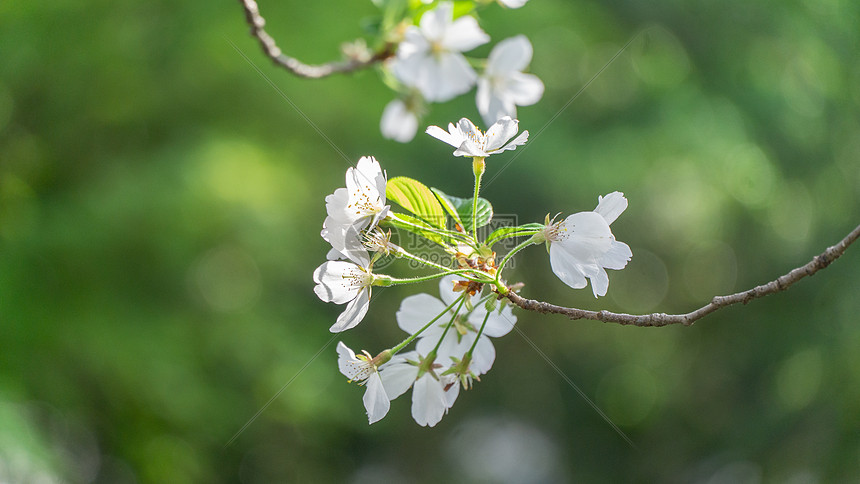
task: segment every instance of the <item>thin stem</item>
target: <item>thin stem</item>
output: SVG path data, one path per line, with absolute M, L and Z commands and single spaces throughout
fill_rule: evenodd
M 425 276 L 421 276 L 413 278 L 401 278 L 387 277 L 384 279 L 379 279 L 384 283 L 376 285 L 386 286 L 404 284 L 423 282 L 440 278 L 450 274 L 462 275 L 466 279 L 477 282 L 488 283 L 493 282 L 493 276 L 471 268 L 469 269 L 461 269 L 455 270 L 447 269 L 443 272 Z M 469 276 L 468 274 L 474 274 L 477 273 L 486 276 L 486 278 L 481 278 L 473 276 Z
M 498 265 L 495 280 L 496 282 L 500 281 L 501 274 L 504 267 L 511 257 L 521 250 L 533 244 L 534 243 L 532 238 L 531 238 L 521 243 L 508 252 Z
M 491 311 L 487 311 L 484 318 L 481 326 L 470 348 L 464 356 L 465 360 L 466 355 L 471 356 L 476 346 L 478 341 L 482 334 L 487 323 Z
M 657 327 L 675 324 L 691 325 L 696 321 L 721 308 L 740 303 L 746 304 L 751 300 L 787 290 L 791 285 L 805 277 L 814 275 L 818 271 L 827 267 L 844 253 L 850 245 L 860 237 L 860 225 L 859 225 L 838 243 L 828 248 L 805 265 L 796 268 L 772 281 L 748 290 L 725 296 L 716 296 L 707 304 L 686 314 L 673 314 L 657 313 L 638 315 L 615 313 L 608 311 L 592 311 L 574 308 L 568 308 L 522 297 L 507 288 L 499 293 L 521 308 L 544 313 L 562 314 L 572 319 L 585 319 L 645 327 Z
M 452 325 L 454 321 L 458 315 L 465 301 L 465 292 L 460 299 L 460 303 L 457 309 L 454 313 L 451 319 L 445 328 L 439 340 L 434 348 L 429 354 L 435 355 L 437 352 L 448 331 Z
M 472 208 L 472 235 L 475 241 L 478 241 L 477 232 L 477 207 L 481 181 L 485 168 L 485 158 L 475 157 L 473 160 L 473 170 L 475 177 L 474 194 Z
M 459 239 L 465 242 L 469 242 L 469 238 L 458 232 L 445 229 L 441 229 L 427 225 L 426 226 L 413 223 L 398 217 L 395 213 L 389 212 L 389 216 L 394 220 L 401 224 L 410 226 L 423 231 L 427 231 L 442 236 Z M 447 247 L 443 245 L 443 247 Z
M 390 349 L 392 355 L 396 354 L 432 325 L 434 323 L 445 314 L 456 304 L 464 299 L 465 295 L 464 293 L 449 305 L 440 313 L 430 321 L 423 326 L 419 331 L 411 335 L 398 345 Z

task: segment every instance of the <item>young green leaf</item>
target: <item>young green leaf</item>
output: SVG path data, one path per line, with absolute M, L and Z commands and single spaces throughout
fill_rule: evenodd
M 436 227 L 445 228 L 446 217 L 442 207 L 434 194 L 428 187 L 417 181 L 406 177 L 396 177 L 387 181 L 386 190 L 386 196 L 389 200 L 393 201 L 425 222 Z

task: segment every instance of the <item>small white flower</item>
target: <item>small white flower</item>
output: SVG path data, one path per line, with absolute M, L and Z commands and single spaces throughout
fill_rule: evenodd
M 409 388 L 413 386 L 412 409 L 412 416 L 419 425 L 432 427 L 436 425 L 453 405 L 459 393 L 459 386 L 456 379 L 453 375 L 441 375 L 446 368 L 434 361 L 432 369 L 420 375 L 419 365 L 424 361 L 418 352 L 413 351 L 402 355 L 396 355 L 387 363 L 380 368 L 380 374 L 386 394 L 393 400 L 406 392 Z
M 544 85 L 537 76 L 522 72 L 531 61 L 533 52 L 532 45 L 525 36 L 521 35 L 498 42 L 490 53 L 485 71 L 479 79 L 476 98 L 476 105 L 486 124 L 491 124 L 504 116 L 517 117 L 516 105 L 525 106 L 535 104 L 543 96 Z
M 606 295 L 608 288 L 609 280 L 605 269 L 623 269 L 632 256 L 632 252 L 627 244 L 617 241 L 613 235 L 609 226 L 626 208 L 628 202 L 621 192 L 616 191 L 599 198 L 599 203 L 594 211 L 576 213 L 557 223 L 547 225 L 542 232 L 549 246 L 550 261 L 553 272 L 565 283 L 575 289 L 583 288 L 587 285 L 586 278 L 590 279 L 595 297 Z
M 466 16 L 453 20 L 453 3 L 444 1 L 435 9 L 427 12 L 422 16 L 418 27 L 410 26 L 404 34 L 404 39 L 399 45 L 396 57 L 392 63 L 394 73 L 401 82 L 407 86 L 417 88 L 429 102 L 444 102 L 469 91 L 476 81 L 477 75 L 461 53 L 475 48 L 489 41 L 489 36 L 480 29 L 474 17 Z
M 402 143 L 406 143 L 412 140 L 417 132 L 419 119 L 417 114 L 409 108 L 409 106 L 403 100 L 395 99 L 389 103 L 384 109 L 380 123 L 380 128 L 383 136 L 388 139 L 392 139 Z
M 347 252 L 349 256 L 361 255 L 350 262 L 337 260 L 325 262 L 314 271 L 313 279 L 316 284 L 314 291 L 321 300 L 338 304 L 348 303 L 345 309 L 338 317 L 335 324 L 330 327 L 331 332 L 341 332 L 354 327 L 359 324 L 368 311 L 372 285 L 374 277 L 369 266 L 369 257 L 366 251 L 356 252 Z
M 346 173 L 346 188 L 340 188 L 326 198 L 326 208 L 328 215 L 324 222 L 321 236 L 332 245 L 333 249 L 328 255 L 331 260 L 347 258 L 354 259 L 355 255 L 351 257 L 347 253 L 361 247 L 359 232 L 363 229 L 372 230 L 380 220 L 387 216 L 390 206 L 386 204 L 386 176 L 376 159 L 372 157 L 361 157 L 356 167 L 350 167 Z
M 358 356 L 343 343 L 339 342 L 337 347 L 338 359 L 338 365 L 340 372 L 350 380 L 367 387 L 362 400 L 366 409 L 370 425 L 380 420 L 386 415 L 390 407 L 390 400 L 385 391 L 378 369 L 372 362 L 372 357 L 366 352 Z
M 445 334 L 445 328 L 454 316 L 453 311 L 449 310 L 433 325 L 424 331 L 418 341 L 415 349 L 422 354 L 426 354 L 433 350 L 444 333 L 445 335 L 437 351 L 437 361 L 448 364 L 454 358 L 461 359 L 474 343 L 487 311 L 483 304 L 478 304 L 470 313 L 457 315 L 450 329 Z M 437 315 L 456 300 L 459 294 L 454 292 L 453 287 L 456 276 L 447 276 L 439 282 L 441 301 L 428 294 L 417 294 L 404 299 L 396 315 L 398 325 L 409 334 L 413 334 L 425 325 L 431 315 Z M 506 305 L 500 310 L 493 310 L 488 317 L 483 333 L 478 340 L 473 353 L 470 368 L 473 373 L 479 375 L 487 373 L 492 366 L 495 358 L 495 349 L 489 337 L 502 337 L 512 330 L 517 320 L 510 306 Z
M 506 116 L 500 119 L 487 130 L 486 134 L 482 132 L 467 118 L 462 118 L 455 127 L 454 123 L 449 123 L 447 132 L 437 126 L 431 126 L 427 128 L 426 133 L 456 148 L 453 154 L 457 156 L 484 158 L 508 150 L 514 150 L 518 146 L 524 145 L 528 138 L 528 131 L 524 131 L 512 141 L 508 142 L 518 131 L 518 121 Z

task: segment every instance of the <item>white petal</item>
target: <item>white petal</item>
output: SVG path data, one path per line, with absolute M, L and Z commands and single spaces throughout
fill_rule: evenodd
M 459 148 L 453 152 L 454 156 L 475 157 L 486 157 L 490 155 L 483 150 L 478 147 L 476 143 L 471 140 L 467 140 L 462 143 Z
M 460 386 L 458 381 L 456 377 L 452 375 L 441 377 L 443 382 L 448 389 L 445 392 L 445 398 L 446 408 L 451 408 L 455 402 L 459 394 Z
M 593 293 L 595 297 L 603 296 L 607 293 L 609 282 L 608 275 L 602 267 L 598 267 L 598 270 L 596 274 L 589 277 L 592 285 Z
M 428 101 L 435 102 L 444 102 L 469 91 L 477 80 L 477 74 L 461 54 L 447 52 L 439 54 L 428 62 L 421 66 L 421 72 L 416 86 Z
M 314 289 L 319 298 L 326 302 L 333 302 L 337 304 L 343 304 L 355 298 L 361 288 L 362 287 L 346 283 L 352 279 L 346 279 L 344 274 L 351 275 L 362 270 L 355 264 L 350 262 L 340 261 L 328 261 L 319 266 L 313 274 L 313 280 L 317 284 Z
M 608 251 L 603 255 L 599 261 L 599 264 L 605 268 L 617 270 L 623 269 L 632 257 L 632 252 L 629 246 L 623 242 L 613 241 Z
M 462 293 L 454 292 L 454 282 L 458 280 L 458 277 L 454 275 L 449 275 L 440 279 L 439 286 L 440 297 L 446 306 L 453 304 Z
M 388 104 L 383 111 L 380 123 L 380 129 L 383 136 L 388 139 L 392 139 L 399 142 L 404 143 L 411 141 L 414 137 L 418 128 L 418 117 L 408 109 L 402 100 L 396 99 Z
M 492 50 L 488 58 L 486 71 L 488 75 L 492 75 L 505 74 L 524 70 L 531 61 L 533 53 L 532 45 L 524 35 L 518 35 L 518 36 L 506 39 L 498 43 Z
M 492 88 L 491 80 L 485 78 L 479 78 L 477 82 L 476 106 L 486 125 L 492 125 L 502 117 L 507 116 L 512 118 L 516 118 L 516 106 L 512 101 L 504 99 L 497 94 Z
M 396 319 L 399 327 L 411 335 L 414 334 L 436 316 L 446 309 L 446 305 L 438 299 L 428 294 L 422 293 L 407 297 L 402 302 L 399 309 L 396 314 Z
M 413 391 L 412 410 L 412 416 L 419 425 L 433 427 L 441 420 L 445 413 L 447 408 L 447 403 L 444 390 L 440 382 L 436 381 L 429 373 L 426 373 L 414 383 Z
M 616 191 L 604 196 L 599 196 L 599 202 L 594 211 L 604 217 L 608 225 L 615 221 L 620 214 L 627 208 L 628 202 L 622 192 Z
M 368 287 L 358 293 L 358 297 L 349 302 L 344 311 L 338 317 L 335 324 L 330 327 L 330 331 L 334 333 L 341 332 L 352 328 L 359 324 L 368 311 L 369 305 L 370 291 Z
M 387 395 L 380 377 L 378 373 L 374 372 L 367 380 L 365 393 L 363 397 L 363 402 L 366 409 L 369 420 L 369 424 L 373 424 L 383 418 L 388 412 L 390 408 L 390 401 Z
M 487 130 L 486 136 L 485 151 L 490 152 L 500 148 L 518 132 L 518 121 L 506 116 L 500 119 Z
M 500 149 L 493 152 L 494 153 L 499 153 L 508 150 L 514 150 L 518 146 L 524 145 L 528 141 L 529 131 L 525 130 L 511 142 L 504 146 Z
M 404 41 L 398 50 L 398 57 L 391 63 L 391 67 L 396 77 L 407 86 L 414 87 L 418 85 L 419 80 L 423 66 L 431 60 L 426 51 L 415 48 L 405 48 L 408 42 Z M 424 42 L 423 38 L 418 34 L 422 42 Z M 400 54 L 404 52 L 410 52 L 407 54 Z
M 477 375 L 486 374 L 491 368 L 495 359 L 496 353 L 493 345 L 490 339 L 483 335 L 479 339 L 472 356 L 472 362 L 469 368 Z
M 456 148 L 464 141 L 459 131 L 450 124 L 449 125 L 452 133 L 447 132 L 437 126 L 429 126 L 426 130 L 427 134 L 448 144 Z
M 450 28 L 453 17 L 453 4 L 449 2 L 441 2 L 437 8 L 424 13 L 419 23 L 419 27 L 421 32 L 425 38 L 431 41 L 437 41 L 441 40 L 445 33 Z
M 358 360 L 355 355 L 354 352 L 343 343 L 339 342 L 337 346 L 338 362 L 339 371 L 350 380 L 355 380 L 359 373 L 356 363 Z
M 349 203 L 349 196 L 346 188 L 339 188 L 332 194 L 325 197 L 327 214 L 332 219 L 332 223 L 347 223 L 350 219 L 346 212 L 346 208 Z
M 551 243 L 549 252 L 551 267 L 556 276 L 566 284 L 572 288 L 577 289 L 583 288 L 587 285 L 587 281 L 576 260 L 569 254 L 558 246 L 558 243 Z
M 544 91 L 544 84 L 536 75 L 517 72 L 510 75 L 505 83 L 505 97 L 516 105 L 523 106 L 528 106 L 534 104 L 540 100 Z
M 463 16 L 454 21 L 444 33 L 441 44 L 446 50 L 457 52 L 465 52 L 473 49 L 490 41 L 490 37 L 480 28 L 476 19 L 470 16 Z
M 567 237 L 556 243 L 562 248 L 583 263 L 596 262 L 610 247 L 613 238 L 610 227 L 604 218 L 595 212 L 581 212 L 570 215 L 565 219 L 564 224 L 567 230 Z
M 500 314 L 497 308 L 492 311 L 487 321 L 483 334 L 490 337 L 500 337 L 509 333 L 513 328 L 518 318 L 513 313 L 510 305 L 505 305 Z M 483 322 L 483 319 L 486 313 L 486 308 L 480 307 L 475 309 L 469 317 L 469 321 L 474 325 L 477 330 Z
M 418 371 L 418 367 L 412 364 L 406 363 L 404 359 L 397 362 L 393 359 L 388 363 L 380 367 L 379 371 L 384 388 L 390 400 L 394 400 L 408 390 L 415 381 Z M 410 353 L 416 360 L 418 354 Z

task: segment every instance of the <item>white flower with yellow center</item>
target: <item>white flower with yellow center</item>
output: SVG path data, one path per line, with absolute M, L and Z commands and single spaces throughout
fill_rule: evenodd
M 621 192 L 616 191 L 599 198 L 599 203 L 594 211 L 576 213 L 557 223 L 548 223 L 541 234 L 549 246 L 550 261 L 553 272 L 565 283 L 575 289 L 584 288 L 587 284 L 586 278 L 590 280 L 595 297 L 604 296 L 608 289 L 609 280 L 605 269 L 622 270 L 633 255 L 628 244 L 616 241 L 609 226 L 626 208 L 628 202 Z
M 349 348 L 340 341 L 337 347 L 339 371 L 350 380 L 366 387 L 363 402 L 366 409 L 370 424 L 380 420 L 386 415 L 390 407 L 390 400 L 385 391 L 377 366 L 373 363 L 373 359 L 366 351 L 361 354 L 357 355 Z
M 457 125 L 449 123 L 447 132 L 438 126 L 431 126 L 427 128 L 426 133 L 456 148 L 453 154 L 457 156 L 484 158 L 508 150 L 514 150 L 518 146 L 525 144 L 528 138 L 528 131 L 524 131 L 513 140 L 509 141 L 518 131 L 518 121 L 506 116 L 496 122 L 484 133 L 479 129 L 467 118 L 462 118 Z
M 505 116 L 517 117 L 517 106 L 526 106 L 534 104 L 540 100 L 544 91 L 544 86 L 541 80 L 535 75 L 522 72 L 531 61 L 533 52 L 532 45 L 525 36 L 521 35 L 498 42 L 489 55 L 486 68 L 478 80 L 476 105 L 484 120 L 488 125 Z
M 481 30 L 475 18 L 467 15 L 453 20 L 453 2 L 441 2 L 438 7 L 423 14 L 418 25 L 408 27 L 392 64 L 394 74 L 404 85 L 418 89 L 427 101 L 434 102 L 444 102 L 469 91 L 476 82 L 477 75 L 461 52 L 469 51 L 489 41 L 489 36 Z
M 386 217 L 390 207 L 386 203 L 386 176 L 377 160 L 371 156 L 361 158 L 355 167 L 350 167 L 346 173 L 346 188 L 340 188 L 326 198 L 326 208 L 328 215 L 324 222 L 321 236 L 332 245 L 333 251 L 328 255 L 329 260 L 350 258 L 348 252 L 355 250 L 356 244 L 353 239 L 359 236 L 360 230 L 372 230 L 380 220 Z
M 314 291 L 321 300 L 338 304 L 347 304 L 346 308 L 338 317 L 335 324 L 330 327 L 331 332 L 341 332 L 354 327 L 359 324 L 368 311 L 371 293 L 371 288 L 374 278 L 370 268 L 370 260 L 366 251 L 348 251 L 351 261 L 328 261 L 319 266 L 313 273 L 313 279 L 316 284 Z

